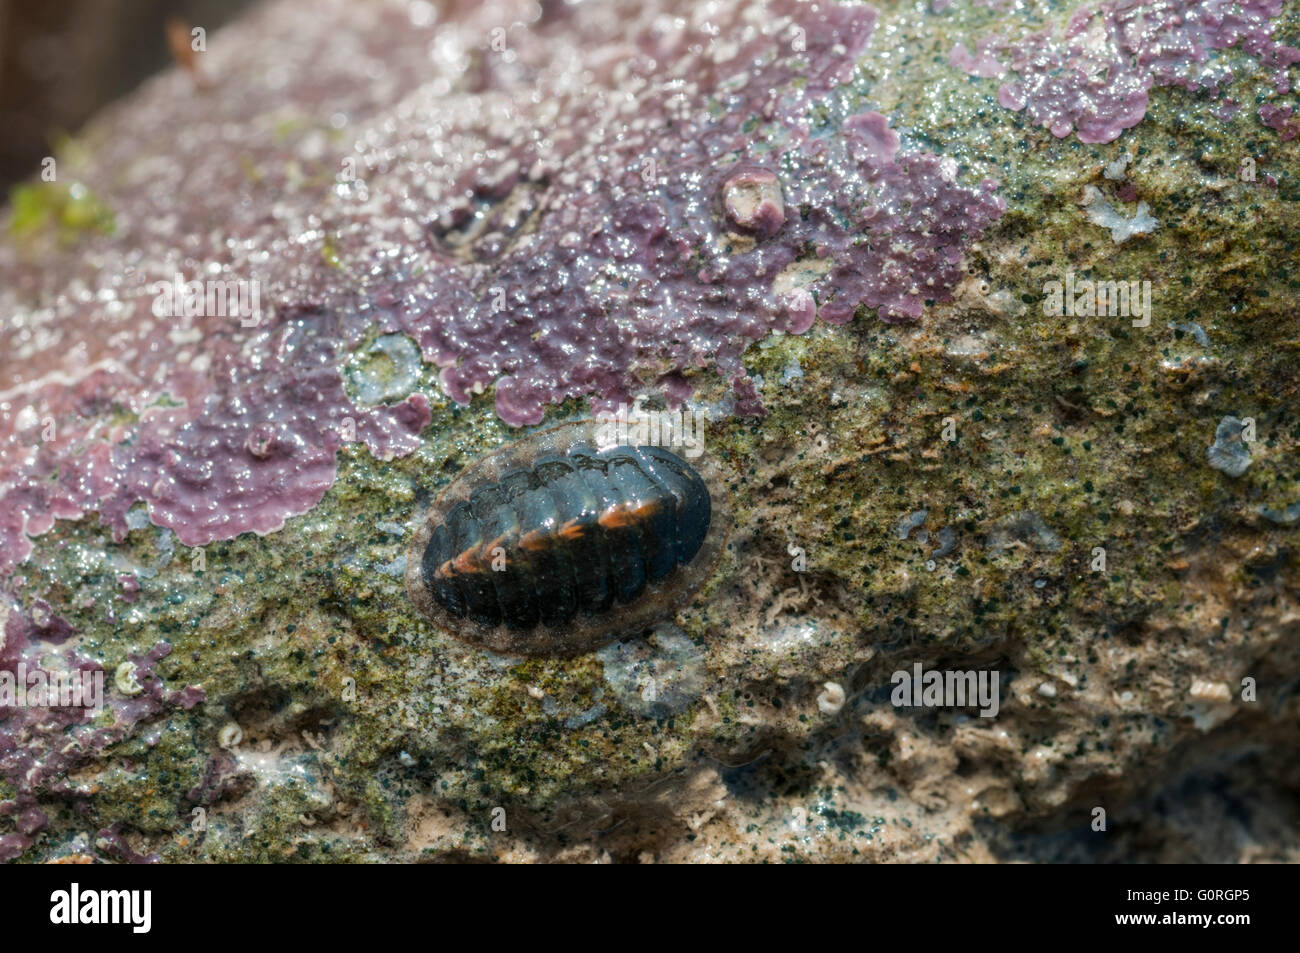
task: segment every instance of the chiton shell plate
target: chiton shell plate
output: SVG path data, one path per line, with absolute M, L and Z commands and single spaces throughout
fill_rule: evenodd
M 718 469 L 700 443 L 687 448 L 666 428 L 658 445 L 635 445 L 626 432 L 597 417 L 552 426 L 506 445 L 469 465 L 440 495 L 412 537 L 407 551 L 406 584 L 410 598 L 439 628 L 472 645 L 507 655 L 574 656 L 617 638 L 633 635 L 679 609 L 711 574 L 724 547 L 731 522 L 728 497 Z

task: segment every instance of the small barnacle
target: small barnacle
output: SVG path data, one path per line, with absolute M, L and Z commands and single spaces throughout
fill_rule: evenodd
M 832 715 L 837 713 L 843 708 L 846 698 L 846 693 L 843 687 L 837 682 L 825 682 L 821 693 L 817 696 L 817 704 L 820 711 L 825 714 Z
M 768 237 L 780 230 L 785 221 L 783 192 L 778 177 L 769 170 L 758 167 L 746 166 L 731 174 L 726 180 L 722 189 L 722 201 L 728 221 L 735 227 L 762 237 Z
M 259 459 L 265 459 L 273 453 L 277 445 L 274 427 L 269 423 L 263 422 L 254 426 L 250 431 L 245 442 L 245 447 L 251 455 Z
M 506 654 L 576 656 L 649 625 L 678 608 L 711 573 L 730 525 L 726 495 L 715 469 L 703 458 L 689 462 L 664 446 L 621 444 L 592 419 L 552 427 L 509 445 L 473 464 L 444 491 L 411 541 L 406 560 L 407 591 L 415 605 L 443 629 L 465 642 Z
M 1208 465 L 1232 478 L 1240 477 L 1248 468 L 1252 461 L 1249 447 L 1242 437 L 1245 426 L 1244 422 L 1234 416 L 1225 416 L 1216 428 L 1214 443 L 1205 451 Z
M 114 684 L 119 693 L 128 696 L 139 695 L 144 689 L 137 676 L 138 670 L 136 665 L 133 661 L 127 660 L 118 665 L 114 674 Z
M 345 381 L 349 395 L 358 403 L 368 406 L 398 403 L 418 389 L 422 367 L 421 353 L 415 341 L 403 334 L 387 334 L 379 336 L 370 348 L 352 355 L 345 367 Z
M 218 734 L 218 743 L 221 748 L 229 750 L 233 749 L 239 745 L 243 739 L 242 730 L 238 724 L 232 721 L 223 725 Z

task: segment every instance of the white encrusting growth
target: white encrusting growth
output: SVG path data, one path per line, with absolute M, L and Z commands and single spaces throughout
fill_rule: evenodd
M 1112 239 L 1116 244 L 1120 244 L 1135 236 L 1151 233 L 1160 227 L 1160 223 L 1150 215 L 1150 206 L 1145 202 L 1140 202 L 1134 217 L 1128 218 L 1117 211 L 1106 201 L 1099 189 L 1094 186 L 1086 186 L 1083 204 L 1088 218 L 1092 223 L 1110 230 Z

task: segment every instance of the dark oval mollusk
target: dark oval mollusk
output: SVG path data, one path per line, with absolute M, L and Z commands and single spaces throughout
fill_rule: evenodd
M 692 459 L 682 447 L 630 446 L 611 441 L 598 420 L 582 420 L 549 428 L 506 446 L 471 465 L 443 492 L 410 542 L 406 573 L 407 590 L 419 609 L 459 639 L 505 654 L 567 656 L 586 652 L 614 638 L 632 633 L 675 611 L 710 574 L 723 547 L 730 521 L 725 491 L 714 467 L 702 454 Z

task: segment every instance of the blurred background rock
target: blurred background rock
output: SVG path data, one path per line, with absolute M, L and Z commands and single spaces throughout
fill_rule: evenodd
M 103 106 L 125 94 L 171 61 L 165 29 L 169 18 L 213 31 L 252 5 L 253 0 L 5 0 L 0 0 L 0 193 L 38 171 L 41 158 L 50 154 L 59 136 L 74 133 Z

